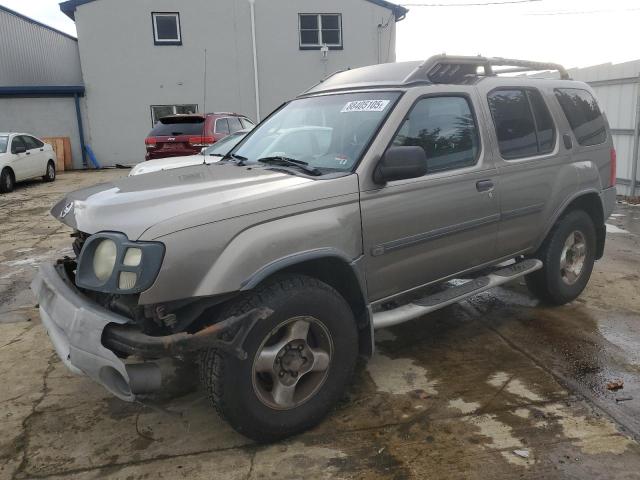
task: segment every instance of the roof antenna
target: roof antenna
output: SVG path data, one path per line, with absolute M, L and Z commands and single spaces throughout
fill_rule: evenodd
M 206 125 L 207 111 L 206 105 L 207 85 L 207 50 L 205 47 L 204 52 L 204 69 L 203 92 L 203 106 L 204 122 L 203 126 L 201 144 L 204 144 L 204 138 L 205 134 L 204 129 Z M 203 164 L 206 164 L 206 157 L 205 152 L 206 148 L 202 146 L 201 152 L 203 159 Z

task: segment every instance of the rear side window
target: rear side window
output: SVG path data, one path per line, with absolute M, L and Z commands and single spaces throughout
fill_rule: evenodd
M 428 173 L 450 170 L 474 165 L 477 160 L 480 143 L 475 119 L 467 99 L 460 96 L 450 97 L 430 97 L 418 101 L 403 124 L 393 141 L 393 146 L 421 146 L 425 151 L 428 163 Z
M 232 133 L 242 129 L 242 125 L 238 117 L 230 117 L 226 120 L 228 120 L 230 131 Z
M 203 135 L 204 118 L 191 118 L 189 119 L 165 119 L 154 126 L 149 135 L 150 136 L 167 136 L 190 135 Z
M 555 144 L 555 129 L 551 115 L 541 95 L 537 90 L 529 89 L 500 89 L 492 92 L 487 96 L 494 123 L 498 140 L 500 153 L 504 159 L 513 159 L 539 155 L 551 152 Z
M 230 133 L 229 126 L 229 125 L 226 118 L 221 118 L 216 120 L 215 129 L 215 133 L 219 133 L 228 134 Z
M 8 141 L 8 136 L 0 136 L 0 153 L 6 153 Z
M 579 144 L 583 146 L 589 146 L 605 143 L 607 136 L 605 122 L 596 100 L 588 91 L 580 89 L 556 89 L 555 94 L 567 118 Z

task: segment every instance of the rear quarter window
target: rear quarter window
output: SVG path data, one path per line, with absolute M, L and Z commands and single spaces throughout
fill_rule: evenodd
M 583 146 L 589 146 L 601 144 L 605 142 L 607 138 L 606 127 L 604 119 L 596 100 L 588 91 L 580 89 L 570 89 L 555 89 L 556 96 L 563 110 L 579 144 Z

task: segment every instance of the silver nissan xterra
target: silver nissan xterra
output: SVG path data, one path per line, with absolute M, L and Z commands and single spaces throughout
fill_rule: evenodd
M 303 431 L 319 422 L 338 400 L 349 383 L 358 356 L 372 355 L 374 330 L 408 321 L 522 276 L 533 294 L 546 303 L 560 305 L 574 300 L 586 286 L 595 261 L 603 255 L 606 222 L 615 205 L 615 154 L 608 125 L 589 86 L 572 80 L 560 65 L 493 58 L 437 56 L 426 61 L 378 65 L 336 73 L 271 114 L 220 162 L 131 177 L 71 193 L 52 209 L 52 215 L 73 229 L 75 257 L 41 266 L 32 286 L 39 302 L 41 318 L 60 357 L 72 371 L 88 376 L 125 401 L 161 388 L 163 378 L 159 360 L 170 357 L 198 363 L 202 384 L 218 412 L 240 433 L 259 441 L 271 441 Z M 561 79 L 536 79 L 512 73 L 556 69 Z

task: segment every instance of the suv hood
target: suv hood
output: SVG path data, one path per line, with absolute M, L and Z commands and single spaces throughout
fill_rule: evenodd
M 249 214 L 357 192 L 358 184 L 356 175 L 322 180 L 303 177 L 255 166 L 243 167 L 227 163 L 188 167 L 123 178 L 116 181 L 97 185 L 71 193 L 53 207 L 51 214 L 70 227 L 88 234 L 93 234 L 102 231 L 116 231 L 124 233 L 131 240 L 141 239 L 150 240 L 179 230 Z

